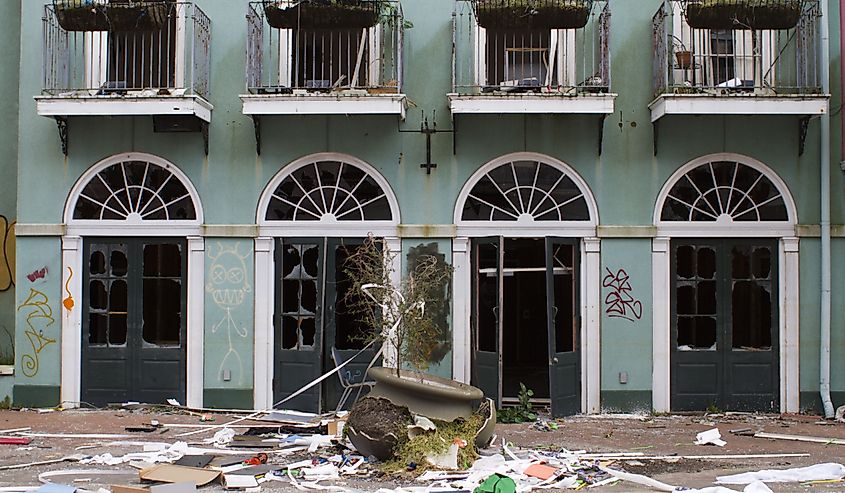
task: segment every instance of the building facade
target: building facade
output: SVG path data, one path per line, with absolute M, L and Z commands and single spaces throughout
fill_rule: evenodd
M 4 31 L 3 58 L 20 67 L 3 75 L 10 129 L 0 143 L 16 157 L 17 184 L 4 178 L 0 214 L 17 223 L 14 303 L 3 300 L 1 323 L 14 328 L 14 368 L 12 400 L 18 406 L 176 400 L 193 407 L 269 408 L 363 347 L 342 304 L 348 281 L 342 262 L 368 234 L 383 238 L 396 257 L 396 281 L 420 254 L 433 253 L 455 267 L 439 350 L 429 371 L 477 385 L 503 405 L 516 398 L 522 382 L 558 414 L 612 410 L 689 411 L 710 408 L 791 412 L 824 408 L 819 390 L 828 384 L 833 404 L 845 401 L 845 308 L 824 298 L 842 295 L 845 209 L 843 193 L 839 5 L 801 2 L 790 25 L 776 26 L 732 12 L 729 22 L 701 24 L 694 1 L 653 0 L 520 3 L 502 10 L 483 0 L 437 0 L 367 3 L 341 15 L 329 5 L 213 0 L 150 3 L 140 7 L 58 0 L 52 3 L 8 2 L 19 23 Z M 333 408 L 342 390 L 334 378 L 284 404 L 312 411 Z M 359 358 L 347 375 L 359 380 L 367 362 Z

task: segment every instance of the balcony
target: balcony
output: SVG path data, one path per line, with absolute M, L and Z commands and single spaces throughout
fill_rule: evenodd
M 606 115 L 613 112 L 615 95 L 610 92 L 610 59 L 609 50 L 610 12 L 606 1 L 594 0 L 458 0 L 453 18 L 453 39 L 452 92 L 448 96 L 452 114 L 520 114 L 541 113 Z
M 68 117 L 87 116 L 152 115 L 156 131 L 201 131 L 203 135 L 207 153 L 207 126 L 211 119 L 212 106 L 209 102 L 209 84 L 211 24 L 207 16 L 191 2 L 156 1 L 152 2 L 108 2 L 101 0 L 59 0 L 44 7 L 43 28 L 43 67 L 42 94 L 35 97 L 38 115 L 55 118 L 59 126 L 63 152 L 67 155 L 67 133 Z
M 829 112 L 829 95 L 822 93 L 819 24 L 822 20 L 818 0 L 768 0 L 751 5 L 750 0 L 671 0 L 664 3 L 653 18 L 653 84 L 655 98 L 650 105 L 652 122 L 669 115 L 796 115 L 802 118 L 802 128 L 810 116 Z
M 331 115 L 375 114 L 405 116 L 406 98 L 402 91 L 402 56 L 404 20 L 399 4 L 383 0 L 352 0 L 334 3 L 323 0 L 265 0 L 249 4 L 247 16 L 246 93 L 240 96 L 243 103 L 243 113 L 252 116 L 256 124 L 256 137 L 260 139 L 260 117 L 268 115 Z

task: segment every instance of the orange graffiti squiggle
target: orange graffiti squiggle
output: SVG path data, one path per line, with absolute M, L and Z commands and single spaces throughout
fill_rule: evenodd
M 69 284 L 73 277 L 73 271 L 71 267 L 68 267 L 69 275 L 66 281 L 65 285 L 65 289 L 67 296 L 62 302 L 63 306 L 69 311 L 70 311 L 74 308 L 75 302 L 72 295 L 71 291 L 69 289 Z

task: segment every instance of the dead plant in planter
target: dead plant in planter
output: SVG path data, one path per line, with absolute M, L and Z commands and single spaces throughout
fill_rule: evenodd
M 346 260 L 342 268 L 352 283 L 345 300 L 348 313 L 356 317 L 368 330 L 367 339 L 386 343 L 391 351 L 397 371 L 405 365 L 424 371 L 436 360 L 442 346 L 444 323 L 440 319 L 447 303 L 452 269 L 442 258 L 431 254 L 420 255 L 409 269 L 406 276 L 397 284 L 393 283 L 395 261 L 398 253 L 390 252 L 384 239 L 369 236 Z
M 684 11 L 687 22 L 691 28 L 736 30 L 741 29 L 770 30 L 790 29 L 795 27 L 799 21 L 805 4 L 805 0 L 685 0 Z

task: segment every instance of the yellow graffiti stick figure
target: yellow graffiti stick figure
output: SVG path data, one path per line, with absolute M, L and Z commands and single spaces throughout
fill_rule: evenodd
M 24 308 L 33 308 L 27 315 L 26 322 L 28 328 L 24 333 L 29 341 L 32 348 L 32 354 L 27 353 L 22 356 L 21 361 L 24 375 L 28 377 L 33 377 L 38 373 L 39 365 L 39 354 L 47 346 L 56 342 L 56 340 L 45 336 L 42 330 L 55 323 L 53 312 L 49 304 L 49 298 L 42 292 L 31 288 L 27 299 L 18 307 L 18 311 Z M 41 329 L 37 329 L 35 325 L 40 319 L 42 324 Z

